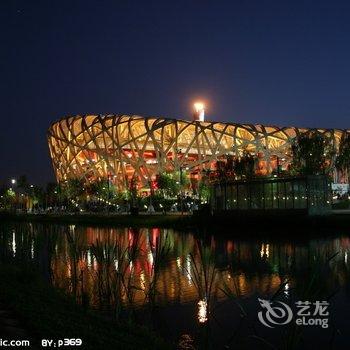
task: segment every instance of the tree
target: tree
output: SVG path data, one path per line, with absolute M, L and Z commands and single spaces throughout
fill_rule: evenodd
M 232 155 L 231 155 L 226 154 L 224 159 L 217 160 L 216 163 L 216 177 L 219 181 L 223 181 L 234 180 L 234 159 Z
M 66 195 L 67 198 L 71 200 L 75 200 L 81 197 L 84 193 L 84 184 L 83 180 L 76 178 L 72 178 L 68 180 L 64 187 Z
M 50 205 L 57 205 L 59 196 L 58 194 L 59 192 L 57 183 L 49 182 L 46 186 L 46 196 L 47 200 Z
M 2 198 L 4 205 L 5 208 L 11 208 L 15 202 L 16 196 L 16 195 L 12 188 L 8 189 L 5 189 L 3 193 Z
M 210 194 L 210 189 L 209 184 L 207 180 L 202 178 L 199 183 L 198 190 L 200 203 L 203 200 L 207 202 L 209 200 Z
M 28 183 L 26 175 L 23 175 L 19 176 L 19 177 L 17 181 L 17 187 L 25 191 L 26 193 L 27 191 L 29 186 Z
M 138 193 L 138 178 L 136 174 L 134 172 L 134 174 L 130 180 L 129 189 L 128 193 L 129 195 L 130 200 L 132 209 L 133 211 L 133 208 L 137 208 L 138 211 L 139 202 Z
M 97 196 L 103 199 L 108 200 L 114 197 L 116 193 L 116 190 L 114 184 L 112 184 L 109 180 L 105 179 L 101 179 L 99 180 L 94 182 L 88 185 L 87 186 L 87 191 L 90 195 Z
M 174 175 L 172 174 L 162 173 L 157 176 L 157 181 L 158 189 L 160 190 L 164 197 L 174 197 L 179 193 L 180 189 L 180 181 L 177 181 Z
M 238 179 L 242 179 L 244 178 L 251 179 L 255 174 L 255 169 L 256 157 L 251 154 L 250 152 L 246 151 L 244 151 L 242 156 L 234 161 L 233 168 L 233 170 L 235 174 Z
M 337 170 L 341 171 L 347 178 L 347 182 L 349 183 L 350 179 L 350 133 L 349 135 L 348 133 L 343 135 L 341 141 L 340 141 L 338 157 L 337 155 L 335 165 L 337 169 Z
M 60 205 L 65 204 L 66 200 L 67 200 L 67 196 L 66 185 L 61 183 L 58 183 L 57 186 L 57 198 L 59 202 Z
M 335 150 L 334 145 L 331 139 L 324 136 L 316 131 L 309 131 L 296 137 L 292 146 L 292 153 L 293 157 L 292 168 L 292 173 L 303 175 L 309 175 L 328 174 L 332 169 L 334 165 L 334 160 Z
M 37 206 L 43 206 L 44 204 L 44 198 L 45 196 L 44 191 L 41 187 L 35 186 L 31 189 L 31 195 L 33 203 L 33 206 L 39 205 Z

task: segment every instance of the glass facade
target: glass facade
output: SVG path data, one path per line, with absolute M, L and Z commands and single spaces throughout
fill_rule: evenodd
M 217 183 L 212 185 L 211 190 L 211 207 L 214 211 L 229 210 L 254 210 L 258 209 L 262 210 L 283 209 L 307 209 L 309 212 L 320 213 L 326 210 L 330 209 L 330 184 L 326 176 L 309 176 L 307 177 L 281 178 L 258 179 L 250 180 L 235 181 L 227 183 Z

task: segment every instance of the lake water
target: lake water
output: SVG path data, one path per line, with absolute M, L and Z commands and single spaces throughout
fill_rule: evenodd
M 177 344 L 178 349 L 271 349 L 275 348 L 294 349 L 308 349 L 312 346 L 317 346 L 321 349 L 349 349 L 350 337 L 347 332 L 350 327 L 350 237 L 347 231 L 316 239 L 268 238 L 242 238 L 242 234 L 237 238 L 235 234 L 222 236 L 216 232 L 178 232 L 171 229 L 143 229 L 92 227 L 30 223 L 2 223 L 0 227 L 1 259 L 11 259 L 34 262 L 48 282 L 74 296 L 78 303 L 121 318 L 130 317 L 157 330 L 164 337 Z M 296 326 L 296 322 L 309 323 Z

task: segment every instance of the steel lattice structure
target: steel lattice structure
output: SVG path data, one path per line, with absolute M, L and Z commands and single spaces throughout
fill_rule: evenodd
M 90 182 L 102 178 L 108 179 L 117 185 L 121 189 L 126 188 L 128 181 L 132 176 L 136 176 L 144 187 L 148 186 L 150 181 L 158 174 L 164 172 L 183 171 L 194 176 L 199 176 L 201 170 L 210 168 L 213 162 L 223 156 L 229 154 L 236 156 L 241 156 L 244 150 L 254 153 L 259 157 L 259 171 L 263 174 L 268 174 L 280 163 L 283 167 L 291 161 L 291 142 L 296 136 L 309 130 L 305 128 L 266 126 L 261 125 L 191 121 L 161 118 L 121 115 L 86 115 L 65 118 L 52 124 L 48 131 L 48 142 L 53 165 L 57 180 L 61 182 L 71 178 L 82 178 Z M 317 131 L 332 139 L 337 148 L 345 130 L 331 129 L 317 129 Z

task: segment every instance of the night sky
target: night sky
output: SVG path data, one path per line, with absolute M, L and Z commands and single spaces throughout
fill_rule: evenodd
M 200 98 L 208 103 L 207 119 L 223 121 L 334 128 L 350 128 L 350 1 L 265 1 L 261 0 L 239 1 L 129 1 L 31 1 L 0 0 L 1 72 L 0 181 L 7 183 L 12 178 L 25 173 L 31 182 L 41 184 L 54 179 L 46 139 L 46 130 L 52 122 L 66 115 L 118 113 L 185 118 L 190 118 L 192 101 Z

